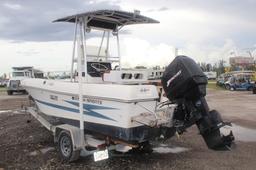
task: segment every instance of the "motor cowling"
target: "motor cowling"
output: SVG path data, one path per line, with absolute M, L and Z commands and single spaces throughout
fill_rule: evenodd
M 195 62 L 194 60 L 186 56 L 177 56 L 167 67 L 163 74 L 162 80 L 162 84 L 166 95 L 169 100 L 177 104 L 178 106 L 173 116 L 174 122 L 179 122 L 177 126 L 177 132 L 183 132 L 187 128 L 194 124 L 196 124 L 198 128 L 208 147 L 216 150 L 229 148 L 234 139 L 234 137 L 231 130 L 229 135 L 225 136 L 220 133 L 220 128 L 228 124 L 222 121 L 222 119 L 219 113 L 216 110 L 210 111 L 207 103 L 205 99 L 206 93 L 207 78 L 199 66 Z
M 167 96 L 169 100 L 175 100 L 184 98 L 192 100 L 206 95 L 206 92 L 207 78 L 201 69 L 195 62 L 195 61 L 190 58 L 186 56 L 177 56 L 169 65 L 166 69 L 163 74 L 162 81 L 163 87 Z

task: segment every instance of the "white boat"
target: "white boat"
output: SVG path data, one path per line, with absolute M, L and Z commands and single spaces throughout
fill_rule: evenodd
M 55 20 L 55 22 L 68 22 L 75 23 L 75 31 L 72 61 L 71 75 L 78 74 L 77 78 L 73 75 L 70 82 L 65 82 L 53 80 L 31 79 L 24 80 L 22 83 L 35 103 L 38 111 L 49 117 L 58 119 L 61 123 L 80 128 L 84 133 L 80 134 L 82 139 L 84 134 L 90 134 L 98 137 L 113 144 L 121 143 L 132 148 L 137 148 L 146 143 L 153 138 L 161 137 L 163 134 L 167 137 L 173 136 L 175 131 L 184 132 L 179 128 L 182 124 L 174 125 L 173 118 L 174 109 L 177 109 L 177 104 L 170 103 L 166 97 L 164 103 L 160 103 L 163 107 L 159 109 L 159 101 L 164 101 L 159 96 L 156 85 L 147 85 L 148 76 L 146 71 L 134 70 L 122 70 L 122 66 L 119 43 L 119 32 L 125 25 L 155 23 L 159 22 L 155 20 L 141 15 L 137 12 L 133 13 L 113 10 L 100 10 L 69 16 Z M 102 40 L 100 44 L 98 55 L 87 55 L 86 50 L 86 36 L 94 29 L 103 31 Z M 117 41 L 117 57 L 110 56 L 109 51 L 109 37 L 115 37 Z M 106 47 L 105 54 L 101 52 L 103 44 L 106 38 Z M 77 69 L 78 73 L 73 72 L 77 62 Z M 117 67 L 113 68 L 114 63 Z M 74 146 L 73 149 L 78 149 Z
M 31 78 L 42 78 L 44 77 L 44 73 L 41 71 L 32 67 L 33 66 L 26 66 L 24 67 L 12 67 L 13 71 L 11 75 L 10 79 L 7 85 L 7 93 L 8 95 L 12 95 L 15 92 L 21 92 L 25 94 L 26 94 L 26 92 L 24 88 L 20 86 L 20 82 L 24 79 Z
M 100 11 L 85 13 L 59 19 L 56 21 L 62 21 L 75 22 L 76 28 L 76 38 L 75 42 L 77 46 L 78 59 L 74 59 L 80 63 L 84 77 L 79 77 L 82 79 L 81 88 L 78 81 L 64 82 L 53 80 L 48 80 L 36 79 L 23 81 L 22 84 L 35 101 L 40 111 L 46 115 L 59 118 L 65 123 L 71 124 L 79 127 L 79 123 L 81 117 L 79 109 L 79 96 L 83 98 L 83 120 L 85 129 L 96 132 L 126 141 L 146 141 L 150 136 L 150 128 L 143 125 L 135 121 L 131 121 L 132 117 L 148 112 L 155 113 L 155 107 L 159 97 L 156 87 L 151 85 L 141 85 L 147 81 L 146 71 L 121 71 L 121 61 L 120 56 L 114 57 L 109 57 L 107 51 L 105 56 L 86 56 L 86 51 L 84 35 L 87 29 L 103 29 L 104 34 L 108 34 L 108 36 L 103 35 L 102 39 L 106 38 L 109 42 L 110 34 L 114 33 L 113 37 L 117 37 L 118 42 L 118 30 L 125 25 L 145 23 L 159 23 L 152 19 L 131 13 L 116 11 L 103 10 L 105 11 Z M 119 66 L 118 70 L 112 70 L 111 65 L 117 62 Z M 139 130 L 148 131 L 148 133 L 138 133 Z M 87 21 L 83 20 L 88 17 Z M 80 30 L 79 34 L 77 30 Z M 88 28 L 84 29 L 85 26 Z

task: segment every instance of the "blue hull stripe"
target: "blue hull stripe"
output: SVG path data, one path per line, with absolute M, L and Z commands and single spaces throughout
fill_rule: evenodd
M 89 115 L 90 116 L 99 118 L 104 119 L 115 121 L 117 121 L 113 119 L 99 113 L 92 110 L 93 109 L 100 109 L 104 110 L 109 109 L 115 109 L 113 108 L 109 108 L 101 106 L 99 106 L 88 104 L 83 104 L 83 108 L 86 109 L 87 111 L 83 110 L 85 111 L 83 112 L 85 115 Z M 39 103 L 52 107 L 63 110 L 76 113 L 79 113 L 79 109 L 76 109 L 64 106 L 54 104 L 39 100 L 35 100 Z M 76 102 L 65 101 L 67 102 L 74 105 L 78 107 L 80 105 Z
M 116 108 L 109 107 L 103 106 L 94 105 L 90 104 L 83 104 L 83 108 L 87 110 L 102 110 L 100 109 L 105 110 L 110 110 L 108 109 L 112 110 L 115 110 Z M 79 106 L 79 102 L 69 101 L 66 100 L 66 102 L 67 102 L 78 107 Z
M 45 105 L 53 107 L 59 109 L 71 112 L 78 113 L 79 113 L 79 110 L 77 109 L 72 108 L 63 106 L 50 103 L 39 100 L 35 100 L 38 102 Z

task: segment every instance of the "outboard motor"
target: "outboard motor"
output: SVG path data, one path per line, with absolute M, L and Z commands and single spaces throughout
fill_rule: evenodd
M 219 113 L 215 110 L 210 111 L 207 103 L 205 99 L 206 93 L 207 78 L 204 74 L 199 66 L 190 58 L 186 56 L 177 56 L 167 68 L 163 74 L 162 80 L 162 84 L 166 95 L 169 100 L 174 103 L 178 105 L 174 112 L 173 118 L 174 124 L 178 133 L 184 132 L 186 128 L 192 126 L 190 125 L 196 124 L 208 147 L 212 149 L 219 150 L 228 149 L 231 145 L 234 139 L 234 137 L 231 130 L 229 135 L 226 136 L 220 133 L 220 128 L 228 124 L 222 121 L 222 119 Z

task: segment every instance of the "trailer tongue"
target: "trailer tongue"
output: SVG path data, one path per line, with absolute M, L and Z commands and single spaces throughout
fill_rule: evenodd
M 170 101 L 177 104 L 177 107 L 174 112 L 173 119 L 174 124 L 178 133 L 182 133 L 186 128 L 192 126 L 190 125 L 196 124 L 198 128 L 208 147 L 215 150 L 228 149 L 231 145 L 234 140 L 234 137 L 231 130 L 228 136 L 226 136 L 220 133 L 220 128 L 228 124 L 223 121 L 219 113 L 215 110 L 210 111 L 207 103 L 205 99 L 206 93 L 207 78 L 202 71 L 198 65 L 190 58 L 186 56 L 177 56 L 170 64 L 166 69 L 163 75 L 162 80 L 163 87 L 165 92 L 167 96 Z

